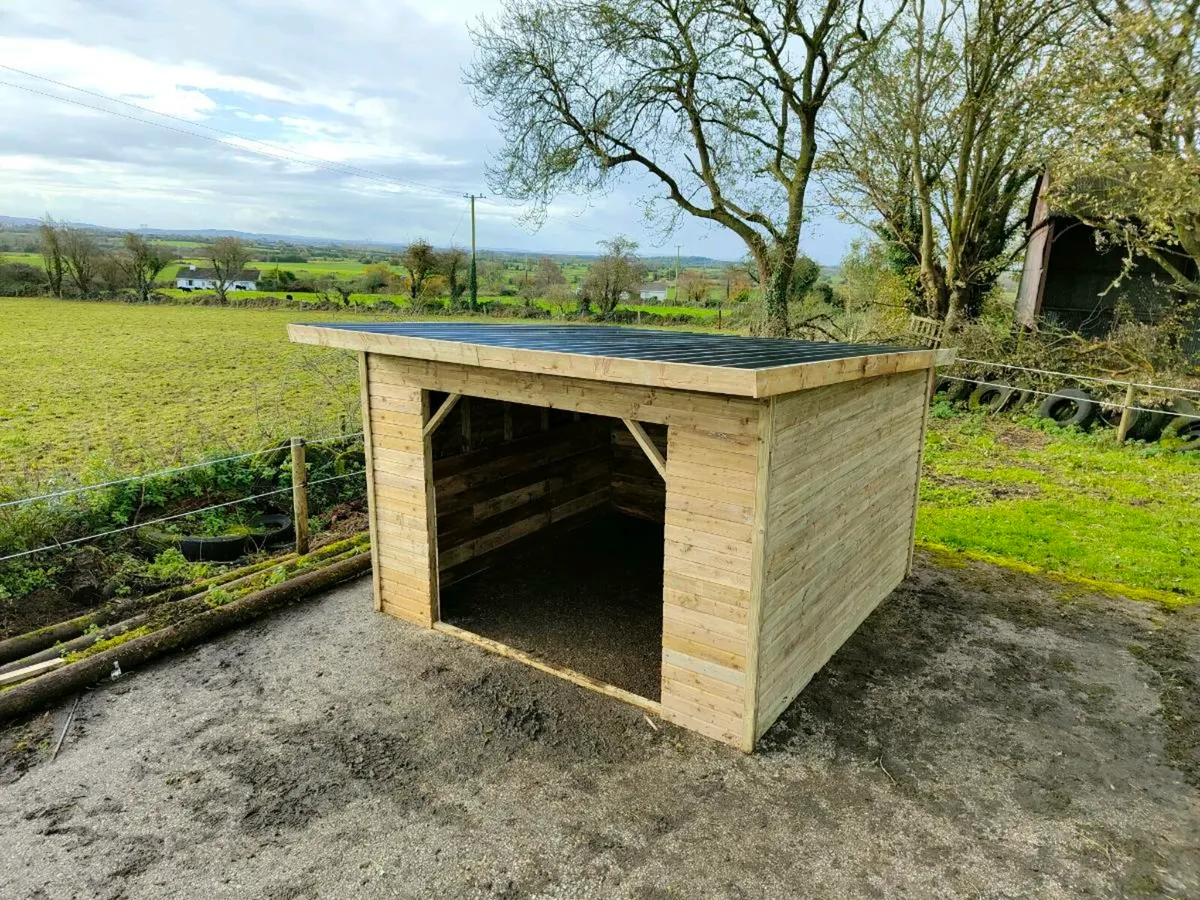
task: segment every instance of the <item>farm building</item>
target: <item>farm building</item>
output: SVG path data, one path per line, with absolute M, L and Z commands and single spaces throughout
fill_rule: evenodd
M 1048 202 L 1046 175 L 1039 177 L 1026 221 L 1029 237 L 1016 300 L 1016 319 L 1024 327 L 1032 327 L 1045 317 L 1066 328 L 1094 338 L 1107 334 L 1114 322 L 1118 304 L 1124 306 L 1135 320 L 1152 324 L 1172 302 L 1164 273 L 1150 259 L 1136 258 L 1126 273 L 1127 255 L 1120 247 L 1098 245 L 1096 228 L 1053 209 Z M 1181 255 L 1176 262 L 1184 272 L 1195 272 L 1195 264 Z
M 423 627 L 438 629 L 643 708 L 680 725 L 748 751 L 873 608 L 904 579 L 910 564 L 925 416 L 937 351 L 602 327 L 413 323 L 289 325 L 291 340 L 359 352 L 377 609 Z
M 179 269 L 176 275 L 176 287 L 187 290 L 215 290 L 218 283 L 216 272 L 210 268 L 199 268 L 194 265 L 188 265 Z M 245 290 L 252 291 L 257 289 L 257 283 L 260 273 L 259 269 L 242 270 L 235 278 L 228 280 L 228 290 Z

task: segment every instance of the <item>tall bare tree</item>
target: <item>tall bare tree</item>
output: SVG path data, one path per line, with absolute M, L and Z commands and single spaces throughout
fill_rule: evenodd
M 409 289 L 411 299 L 415 301 L 421 297 L 424 284 L 427 278 L 436 271 L 437 263 L 437 255 L 433 247 L 427 240 L 418 239 L 405 247 L 399 258 L 400 265 L 405 269 L 409 277 Z
M 650 205 L 668 225 L 685 213 L 725 227 L 742 239 L 758 267 L 766 299 L 768 332 L 787 334 L 787 305 L 810 179 L 818 149 L 818 117 L 833 92 L 847 79 L 877 36 L 889 27 L 890 14 L 872 18 L 861 0 L 579 0 L 509 0 L 497 20 L 481 20 L 473 32 L 478 58 L 466 77 L 478 101 L 490 107 L 506 144 L 489 176 L 495 190 L 529 202 L 537 216 L 560 191 L 598 191 L 619 173 L 630 169 L 655 179 L 662 191 Z
M 131 232 L 126 234 L 123 240 L 124 253 L 121 261 L 142 302 L 148 302 L 156 279 L 163 269 L 176 259 L 175 255 L 166 245 L 148 242 L 141 235 Z
M 77 228 L 66 228 L 61 230 L 61 243 L 67 274 L 80 296 L 85 298 L 91 295 L 98 277 L 101 254 L 95 236 L 92 232 Z
M 979 314 L 982 302 L 1021 245 L 1019 237 L 1029 193 L 1048 152 L 1047 136 L 1055 130 L 1050 110 L 1048 76 L 1054 52 L 1073 27 L 1071 15 L 1076 0 L 905 0 L 902 16 L 881 48 L 861 65 L 851 86 L 836 103 L 835 135 L 821 164 L 837 202 L 917 263 L 926 313 L 953 324 Z
M 228 293 L 232 285 L 244 270 L 251 257 L 250 247 L 240 238 L 230 236 L 217 238 L 208 245 L 206 255 L 212 266 L 218 299 L 223 304 L 228 302 Z
M 63 284 L 66 268 L 62 240 L 62 229 L 51 216 L 47 215 L 38 226 L 38 231 L 43 265 L 51 293 L 55 296 L 61 298 L 63 294 Z

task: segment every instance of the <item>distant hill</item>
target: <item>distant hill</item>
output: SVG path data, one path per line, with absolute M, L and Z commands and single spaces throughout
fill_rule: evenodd
M 357 249 L 383 252 L 400 251 L 405 243 L 368 240 L 336 239 L 299 235 L 248 232 L 228 229 L 208 229 L 116 228 L 88 223 L 66 222 L 72 227 L 110 234 L 121 234 L 131 231 L 161 240 L 202 241 L 223 237 L 238 237 L 252 244 L 269 247 L 278 245 L 341 248 L 351 251 Z M 578 251 L 563 250 L 545 251 L 532 251 L 498 247 L 480 246 L 480 252 L 487 254 L 501 254 L 508 257 L 535 258 L 546 256 L 561 258 L 591 259 L 600 255 L 596 250 Z M 0 231 L 28 231 L 40 224 L 40 219 L 0 215 Z M 683 268 L 713 268 L 727 265 L 732 261 L 696 256 L 681 257 L 680 263 Z M 655 267 L 673 267 L 676 259 L 672 256 L 643 257 L 646 263 Z

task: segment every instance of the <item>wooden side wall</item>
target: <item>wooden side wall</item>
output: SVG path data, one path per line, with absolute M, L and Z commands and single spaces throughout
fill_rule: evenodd
M 753 430 L 726 431 L 671 426 L 668 441 L 665 526 L 664 607 L 661 701 L 664 716 L 682 726 L 746 749 L 747 688 L 754 682 L 749 671 L 752 574 L 756 508 L 755 477 L 760 441 L 756 414 Z
M 757 684 L 754 740 L 764 732 L 877 605 L 904 579 L 909 562 L 928 392 L 928 370 L 830 386 L 775 398 L 772 405 L 761 582 L 761 606 L 757 642 Z
M 614 508 L 626 514 L 662 523 L 665 504 L 666 487 L 664 479 L 654 467 L 625 424 L 618 420 L 609 420 L 611 424 L 611 501 Z M 664 456 L 668 453 L 666 426 L 650 424 L 644 426 L 648 435 Z
M 433 533 L 433 506 L 427 488 L 431 455 L 422 431 L 428 414 L 428 397 L 420 388 L 379 379 L 368 357 L 361 365 L 362 390 L 367 407 L 364 413 L 364 434 L 366 447 L 376 608 L 402 619 L 429 627 L 436 618 L 438 590 L 436 570 L 436 547 L 430 537 Z

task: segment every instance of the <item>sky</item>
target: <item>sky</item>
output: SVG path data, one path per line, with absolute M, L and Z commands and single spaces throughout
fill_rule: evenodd
M 437 246 L 470 244 L 466 192 L 488 195 L 484 166 L 502 143 L 486 111 L 475 107 L 461 76 L 473 53 L 467 24 L 500 10 L 500 0 L 195 0 L 151 3 L 146 0 L 0 0 L 0 67 L 0 165 L 0 215 L 56 218 L 120 228 L 218 229 L 387 242 L 426 238 Z M 675 253 L 736 260 L 746 253 L 739 239 L 721 229 L 687 218 L 668 236 L 645 222 L 640 201 L 654 185 L 632 178 L 602 196 L 558 198 L 540 228 L 531 227 L 514 202 L 488 196 L 476 204 L 479 247 L 544 252 L 594 252 L 597 241 L 621 233 L 638 241 L 645 256 Z M 801 248 L 820 263 L 836 265 L 858 231 L 829 214 L 818 214 L 806 227 Z M 367 179 L 306 164 L 314 159 L 382 174 L 387 180 Z M 159 117 L 94 95 L 124 101 L 174 118 Z

